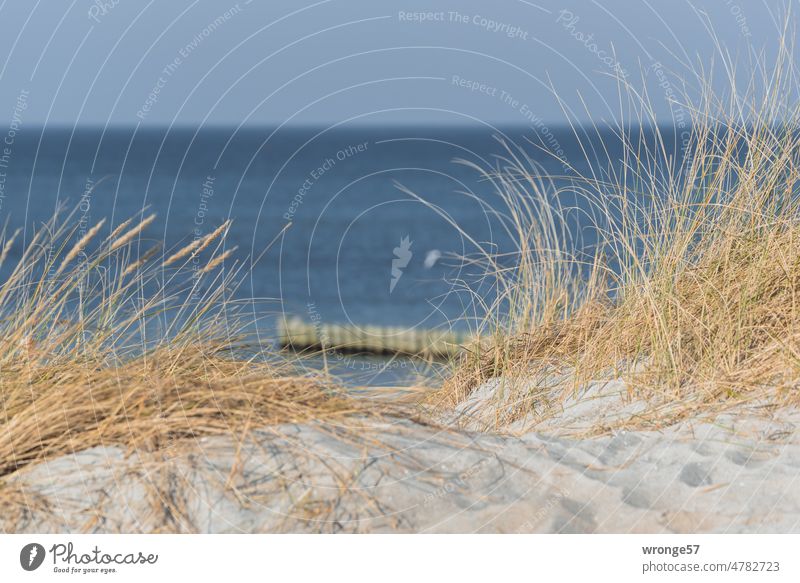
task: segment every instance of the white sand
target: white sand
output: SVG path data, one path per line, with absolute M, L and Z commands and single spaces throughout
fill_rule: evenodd
M 600 438 L 576 439 L 563 436 L 566 430 L 597 422 L 599 416 L 635 412 L 636 405 L 624 404 L 612 396 L 619 386 L 589 387 L 595 398 L 568 403 L 564 412 L 520 437 L 439 430 L 405 421 L 390 425 L 373 425 L 345 438 L 319 427 L 291 425 L 256 433 L 242 446 L 231 438 L 206 438 L 167 452 L 167 463 L 135 454 L 126 458 L 121 448 L 96 448 L 24 469 L 11 482 L 31 501 L 48 501 L 48 510 L 34 509 L 26 515 L 5 513 L 5 531 L 54 532 L 137 532 L 158 529 L 199 532 L 711 532 L 800 532 L 800 410 L 785 410 L 770 419 L 741 412 L 706 423 L 685 423 L 662 432 L 627 432 Z

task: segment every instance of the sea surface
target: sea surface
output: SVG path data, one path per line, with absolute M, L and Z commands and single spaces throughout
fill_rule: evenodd
M 1 167 L 0 218 L 11 229 L 22 226 L 29 241 L 33 227 L 51 217 L 57 208 L 77 209 L 76 219 L 89 226 L 105 217 L 108 229 L 144 210 L 158 214 L 146 237 L 172 248 L 211 231 L 229 217 L 233 222 L 225 246 L 238 246 L 229 260 L 244 266 L 238 297 L 252 300 L 262 341 L 274 340 L 275 322 L 289 315 L 325 323 L 428 328 L 465 324 L 482 313 L 474 294 L 491 300 L 494 288 L 480 266 L 463 261 L 462 257 L 480 255 L 481 250 L 513 254 L 515 240 L 503 227 L 503 206 L 492 183 L 460 159 L 490 170 L 502 166 L 507 147 L 523 149 L 543 174 L 558 176 L 569 173 L 565 165 L 541 147 L 557 152 L 579 173 L 597 171 L 617 157 L 618 143 L 611 134 L 595 136 L 581 148 L 570 128 L 398 127 L 268 128 L 25 128 L 14 136 Z M 605 151 L 595 169 L 584 148 Z M 562 204 L 581 206 L 566 193 Z

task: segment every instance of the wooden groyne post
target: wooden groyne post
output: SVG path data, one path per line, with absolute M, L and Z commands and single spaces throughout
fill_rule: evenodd
M 341 325 L 337 324 L 308 323 L 296 316 L 278 321 L 278 342 L 282 348 L 289 348 L 296 351 L 311 350 L 334 350 L 346 353 L 419 356 L 425 358 L 449 358 L 458 354 L 462 345 L 468 341 L 468 335 L 452 331 L 419 329 L 413 328 Z

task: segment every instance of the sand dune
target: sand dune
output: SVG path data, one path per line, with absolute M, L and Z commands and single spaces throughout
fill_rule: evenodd
M 224 437 L 204 438 L 156 455 L 143 453 L 127 455 L 118 447 L 95 448 L 23 469 L 8 486 L 19 494 L 6 506 L 4 530 L 23 532 L 134 532 L 149 531 L 228 532 L 583 532 L 800 532 L 800 411 L 788 408 L 769 417 L 758 411 L 738 411 L 710 422 L 685 422 L 661 432 L 630 431 L 585 440 L 559 435 L 555 418 L 537 431 L 514 437 L 437 428 L 405 420 L 384 424 L 372 422 L 359 429 L 290 424 L 252 433 L 244 443 Z M 574 422 L 581 416 L 562 413 L 561 423 Z

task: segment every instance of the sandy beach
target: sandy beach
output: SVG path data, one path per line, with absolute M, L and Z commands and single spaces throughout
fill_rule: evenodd
M 156 454 L 128 452 L 118 447 L 97 447 L 36 464 L 17 473 L 9 484 L 17 503 L 6 503 L 3 528 L 6 532 L 332 532 L 673 533 L 783 533 L 800 531 L 800 410 L 739 409 L 706 421 L 686 422 L 657 431 L 621 431 L 595 438 L 568 437 L 587 423 L 601 424 L 617 399 L 614 392 L 598 388 L 594 407 L 567 407 L 536 429 L 516 436 L 484 433 L 399 419 L 391 422 L 349 421 L 346 425 L 286 424 L 255 431 L 242 441 L 229 437 L 205 437 Z M 615 409 L 632 411 L 631 404 Z

